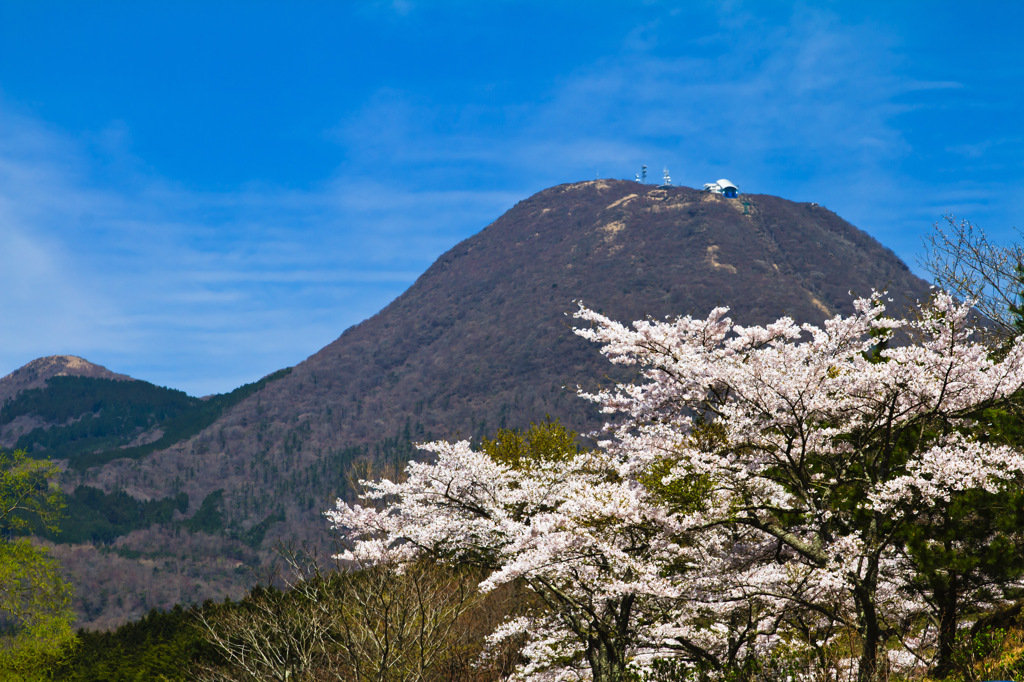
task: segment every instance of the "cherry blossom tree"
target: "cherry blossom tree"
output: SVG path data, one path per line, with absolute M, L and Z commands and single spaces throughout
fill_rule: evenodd
M 720 307 L 702 321 L 687 317 L 671 322 L 638 322 L 630 329 L 584 308 L 576 316 L 595 325 L 578 333 L 603 345 L 603 352 L 614 362 L 639 365 L 646 381 L 591 395 L 608 412 L 624 415 L 603 447 L 622 463 L 621 475 L 633 478 L 656 466 L 671 466 L 666 478 L 699 475 L 712 482 L 703 510 L 675 518 L 697 543 L 708 530 L 748 528 L 779 548 L 775 560 L 729 577 L 737 587 L 801 605 L 806 613 L 817 615 L 822 631 L 807 630 L 807 645 L 823 653 L 836 623 L 855 628 L 859 635 L 858 680 L 883 678 L 889 664 L 923 659 L 933 642 L 912 637 L 926 603 L 908 584 L 916 569 L 903 550 L 907 534 L 938 506 L 967 491 L 997 492 L 1020 485 L 1024 459 L 1016 447 L 987 441 L 980 410 L 1002 404 L 1024 385 L 1024 343 L 1016 342 L 998 357 L 971 339 L 970 308 L 941 293 L 913 319 L 887 319 L 880 295 L 856 301 L 856 315 L 828 319 L 822 328 L 796 324 L 785 318 L 765 327 L 734 326 Z M 901 342 L 888 344 L 899 333 Z
M 679 593 L 659 575 L 660 568 L 674 560 L 680 551 L 646 515 L 653 509 L 641 502 L 642 488 L 615 475 L 616 463 L 601 451 L 578 451 L 567 435 L 541 449 L 508 447 L 513 434 L 506 433 L 506 442 L 493 444 L 494 456 L 472 450 L 467 442 L 430 444 L 424 447 L 435 455 L 433 463 L 411 462 L 404 483 L 368 483 L 365 499 L 383 503 L 377 507 L 350 507 L 342 502 L 328 516 L 355 544 L 340 559 L 368 563 L 410 561 L 422 553 L 491 569 L 481 589 L 522 579 L 548 607 L 534 617 L 506 623 L 492 638 L 492 642 L 525 634 L 528 663 L 519 671 L 522 679 L 569 679 L 622 680 L 639 644 L 638 623 L 660 607 L 658 598 L 678 599 Z M 533 430 L 538 441 L 546 434 Z
M 527 636 L 520 679 L 617 681 L 670 664 L 680 675 L 778 677 L 787 657 L 803 660 L 805 674 L 873 680 L 884 678 L 891 666 L 926 665 L 934 655 L 936 632 L 926 622 L 936 583 L 918 579 L 921 565 L 906 543 L 935 510 L 965 494 L 999 494 L 1022 483 L 1024 459 L 1016 447 L 987 438 L 981 411 L 1001 405 L 1024 385 L 1024 342 L 1012 343 L 996 355 L 973 340 L 968 307 L 940 294 L 913 319 L 891 319 L 878 295 L 855 302 L 856 313 L 812 327 L 784 318 L 763 328 L 734 325 L 721 307 L 703 319 L 637 322 L 628 328 L 582 306 L 575 317 L 591 325 L 577 333 L 597 343 L 612 362 L 638 366 L 640 379 L 586 396 L 612 417 L 598 449 L 582 451 L 563 445 L 523 458 L 472 449 L 468 443 L 430 443 L 431 461 L 410 463 L 405 481 L 367 483 L 366 506 L 339 504 L 328 516 L 351 544 L 342 558 L 361 562 L 410 561 L 422 554 L 489 568 L 482 590 L 513 580 L 525 581 L 547 607 L 500 628 L 494 639 L 517 633 Z M 978 527 L 972 541 L 1005 531 Z

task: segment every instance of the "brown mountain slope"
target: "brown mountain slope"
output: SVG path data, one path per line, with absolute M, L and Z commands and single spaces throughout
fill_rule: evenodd
M 557 186 L 524 200 L 478 234 L 447 251 L 399 298 L 275 381 L 236 405 L 198 435 L 140 460 L 116 460 L 67 482 L 124 490 L 140 498 L 162 498 L 182 490 L 191 497 L 190 515 L 216 490 L 223 490 L 224 534 L 221 540 L 153 529 L 117 541 L 132 556 L 180 556 L 167 567 L 178 598 L 218 597 L 239 587 L 250 574 L 238 568 L 281 538 L 323 541 L 330 535 L 320 514 L 336 495 L 348 494 L 352 458 L 384 462 L 383 471 L 393 470 L 411 453 L 410 440 L 491 434 L 498 426 L 522 427 L 549 414 L 582 431 L 601 424 L 592 407 L 574 395 L 577 383 L 592 388 L 613 370 L 596 349 L 571 333 L 576 299 L 621 320 L 683 314 L 705 315 L 714 305 L 730 305 L 735 320 L 759 324 L 787 313 L 800 321 L 820 321 L 827 315 L 852 312 L 852 296 L 886 286 L 896 301 L 926 297 L 929 286 L 875 240 L 824 208 L 757 194 L 733 199 L 680 187 L 661 189 L 628 181 L 598 181 Z M 116 572 L 91 568 L 109 559 L 90 552 L 89 594 L 97 594 L 104 576 L 131 573 L 123 556 Z M 260 537 L 257 554 L 243 544 L 255 524 L 270 525 L 282 511 L 288 519 Z M 139 588 L 141 608 L 170 605 Z M 92 606 L 97 622 L 114 623 L 101 604 Z

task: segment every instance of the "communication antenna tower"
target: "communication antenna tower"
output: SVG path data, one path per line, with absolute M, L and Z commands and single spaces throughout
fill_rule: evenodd
M 664 186 L 672 186 L 671 178 L 667 166 L 663 169 Z
M 646 183 L 647 171 L 647 167 L 646 165 L 642 165 L 642 170 L 641 174 L 643 183 Z

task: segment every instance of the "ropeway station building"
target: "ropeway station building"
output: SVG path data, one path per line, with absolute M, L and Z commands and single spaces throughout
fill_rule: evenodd
M 728 180 L 723 178 L 713 183 L 706 183 L 703 187 L 704 191 L 720 194 L 728 198 L 737 198 L 739 193 L 737 186 Z

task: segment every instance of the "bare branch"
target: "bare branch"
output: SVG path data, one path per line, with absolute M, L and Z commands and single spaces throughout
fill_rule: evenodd
M 965 220 L 958 221 L 953 215 L 946 215 L 943 221 L 934 224 L 932 233 L 924 238 L 926 255 L 919 263 L 934 279 L 936 285 L 963 300 L 975 300 L 977 311 L 990 320 L 997 337 L 1005 339 L 1017 336 L 1021 331 L 1016 325 L 1017 315 L 1012 311 L 1021 304 L 1022 280 L 1022 266 L 1024 262 L 1024 249 L 1018 241 L 1008 246 L 1000 246 L 992 243 L 983 229 Z

